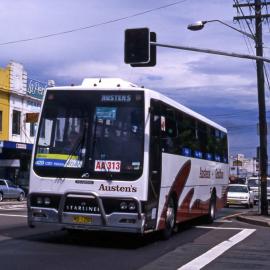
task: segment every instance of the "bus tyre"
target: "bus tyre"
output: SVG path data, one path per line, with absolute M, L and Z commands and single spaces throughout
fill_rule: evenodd
M 176 222 L 176 207 L 173 199 L 170 197 L 166 214 L 165 229 L 162 230 L 162 239 L 164 240 L 168 240 L 171 236 L 174 230 L 174 229 Z
M 214 194 L 211 196 L 210 203 L 207 217 L 206 218 L 206 222 L 210 224 L 214 222 L 216 214 L 216 197 Z

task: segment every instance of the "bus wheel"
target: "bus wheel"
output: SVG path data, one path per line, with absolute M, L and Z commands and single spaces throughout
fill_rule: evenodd
M 208 211 L 208 215 L 206 217 L 206 222 L 209 223 L 209 224 L 214 222 L 216 214 L 216 199 L 215 195 L 212 195 L 210 201 L 209 209 Z
M 172 198 L 173 197 L 170 197 L 166 214 L 165 228 L 166 229 L 162 230 L 162 239 L 164 240 L 168 240 L 172 234 L 175 226 L 176 220 L 176 209 L 174 201 Z

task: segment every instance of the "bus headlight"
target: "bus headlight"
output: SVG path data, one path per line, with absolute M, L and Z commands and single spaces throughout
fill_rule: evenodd
M 127 210 L 128 208 L 128 206 L 126 202 L 121 202 L 120 205 L 120 209 L 123 210 Z
M 37 197 L 36 202 L 38 205 L 44 204 L 43 203 L 43 198 L 41 197 Z
M 51 203 L 51 199 L 49 197 L 45 197 L 44 200 L 44 204 L 46 205 L 50 205 Z
M 130 211 L 134 211 L 136 208 L 136 206 L 134 202 L 130 202 L 132 203 L 129 203 L 128 208 Z

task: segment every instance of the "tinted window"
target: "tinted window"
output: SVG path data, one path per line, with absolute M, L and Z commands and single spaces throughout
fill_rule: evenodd
M 252 187 L 258 187 L 259 181 L 258 179 L 251 179 L 249 180 L 248 181 L 248 185 Z
M 240 192 L 247 193 L 249 192 L 247 187 L 243 186 L 229 186 L 228 188 L 228 192 Z
M 164 103 L 160 102 L 160 115 L 158 121 L 160 121 L 161 139 L 162 151 L 168 153 L 182 155 L 196 158 L 210 160 L 218 162 L 228 163 L 227 134 L 199 120 Z M 176 131 L 171 132 L 172 136 L 169 135 L 166 131 L 168 126 L 171 127 L 175 127 Z
M 80 91 L 49 91 L 46 97 L 45 105 L 42 113 L 40 126 L 37 137 L 37 145 L 35 157 L 34 169 L 39 175 L 57 177 L 83 177 L 98 178 L 103 179 L 107 177 L 111 179 L 137 179 L 142 172 L 143 161 L 144 133 L 144 97 L 143 92 L 135 91 L 123 91 L 119 92 L 113 91 Z

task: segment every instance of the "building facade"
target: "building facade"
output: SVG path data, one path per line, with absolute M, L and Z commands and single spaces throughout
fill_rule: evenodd
M 229 160 L 230 170 L 230 175 L 231 179 L 240 178 L 246 178 L 252 176 L 257 176 L 259 173 L 259 166 L 258 162 L 256 158 L 247 158 L 242 154 L 238 154 L 235 156 L 231 156 Z
M 0 140 L 7 140 L 9 135 L 8 131 L 9 127 L 9 104 L 10 84 L 10 69 L 11 68 L 8 67 L 4 68 L 0 68 Z
M 32 151 L 36 128 L 37 124 L 35 119 L 30 116 L 40 112 L 43 94 L 46 87 L 46 84 L 35 80 L 29 79 L 23 65 L 12 61 L 5 69 L 0 70 L 0 91 L 1 95 L 0 106 L 0 128 L 2 125 L 2 134 L 0 130 L 0 178 L 4 178 L 11 179 L 14 183 L 27 188 L 29 180 L 29 171 Z

